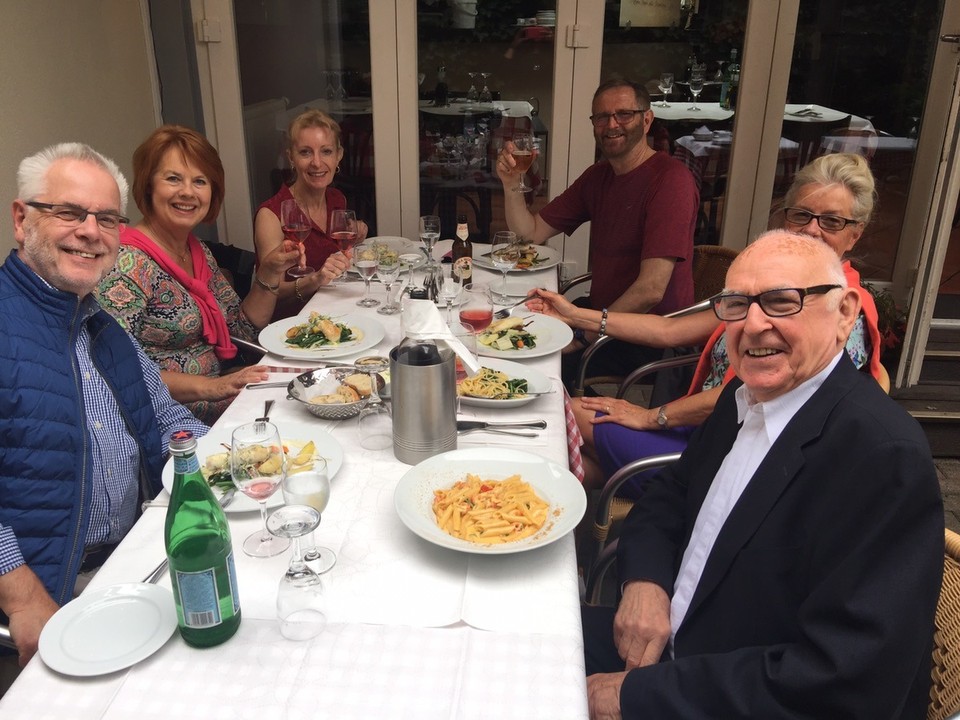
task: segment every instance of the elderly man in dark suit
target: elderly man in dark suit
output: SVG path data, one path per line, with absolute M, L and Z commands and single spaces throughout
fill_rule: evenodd
M 939 487 L 927 442 L 919 426 L 841 351 L 860 307 L 855 289 L 847 288 L 835 253 L 815 239 L 773 230 L 748 247 L 729 269 L 725 291 L 713 306 L 726 327 L 729 356 L 740 380 L 729 383 L 711 417 L 700 427 L 678 463 L 655 478 L 624 524 L 617 561 L 623 592 L 618 608 L 583 608 L 591 718 L 922 718 L 927 704 L 933 623 L 942 572 L 943 518 Z

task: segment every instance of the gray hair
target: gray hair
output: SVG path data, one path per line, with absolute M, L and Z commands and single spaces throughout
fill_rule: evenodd
M 127 181 L 115 162 L 83 143 L 71 142 L 52 145 L 22 160 L 17 171 L 18 197 L 23 200 L 32 200 L 45 193 L 47 174 L 51 166 L 59 160 L 70 159 L 92 163 L 106 171 L 113 177 L 118 187 L 120 196 L 120 213 L 125 213 L 128 198 L 129 188 Z
M 866 159 L 857 154 L 847 153 L 833 153 L 818 157 L 799 170 L 796 174 L 784 200 L 784 207 L 793 207 L 798 191 L 805 185 L 813 184 L 827 187 L 837 185 L 842 186 L 850 192 L 853 199 L 852 218 L 867 225 L 872 215 L 877 196 L 874 177 Z

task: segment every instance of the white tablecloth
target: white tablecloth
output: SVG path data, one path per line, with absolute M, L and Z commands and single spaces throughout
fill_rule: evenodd
M 330 604 L 328 629 L 312 641 L 299 643 L 282 639 L 273 615 L 276 588 L 290 554 L 256 560 L 235 552 L 243 618 L 238 635 L 219 647 L 201 651 L 187 647 L 176 633 L 158 653 L 129 669 L 97 678 L 60 677 L 35 658 L 0 703 L 0 717 L 36 720 L 43 718 L 246 718 L 325 717 L 348 718 L 485 718 L 489 717 L 584 718 L 587 714 L 575 555 L 571 535 L 545 548 L 513 555 L 474 556 L 438 548 L 412 534 L 395 516 L 392 490 L 409 467 L 393 458 L 392 450 L 366 451 L 356 444 L 355 420 L 322 421 L 286 397 L 283 389 L 245 390 L 217 424 L 229 428 L 258 416 L 266 398 L 276 399 L 271 418 L 282 429 L 285 421 L 311 422 L 337 439 L 345 450 L 345 462 L 332 482 L 331 502 L 316 533 L 318 542 L 336 550 L 339 562 L 326 577 Z M 166 496 L 162 492 L 92 582 L 90 588 L 141 580 L 163 555 L 162 533 Z M 560 392 L 537 399 L 524 407 L 490 413 L 464 406 L 461 415 L 491 418 L 546 418 L 549 427 L 538 439 L 519 439 L 524 449 L 565 465 L 568 458 Z M 335 314 L 356 311 L 363 284 L 355 282 L 319 291 L 308 307 Z M 237 545 L 261 524 L 257 513 L 229 513 L 232 536 Z M 377 316 L 387 329 L 383 343 L 370 352 L 385 352 L 400 340 L 399 317 Z M 460 447 L 511 445 L 514 438 L 477 434 L 461 438 Z M 555 356 L 527 361 L 554 378 L 558 375 L 559 359 Z M 556 287 L 553 270 L 530 274 L 531 284 Z M 290 364 L 270 356 L 271 366 Z M 496 277 L 477 268 L 478 277 Z

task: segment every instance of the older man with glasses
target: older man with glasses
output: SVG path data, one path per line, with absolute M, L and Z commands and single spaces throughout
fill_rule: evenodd
M 646 141 L 653 119 L 649 94 L 643 86 L 623 79 L 601 83 L 593 98 L 590 119 L 601 160 L 589 167 L 569 188 L 535 214 L 530 212 L 523 194 L 510 191 L 518 183 L 512 143 L 506 142 L 497 159 L 497 172 L 504 186 L 506 220 L 510 229 L 527 241 L 539 244 L 560 233 L 570 234 L 585 222 L 590 222 L 590 267 L 593 274 L 589 300 L 592 309 L 663 314 L 686 307 L 694 302 L 691 262 L 699 199 L 694 179 L 685 166 L 665 153 L 655 151 Z M 616 341 L 590 366 L 593 374 L 620 374 L 661 356 L 662 351 Z M 564 359 L 565 375 L 569 378 L 584 347 L 598 335 L 578 331 Z
M 728 352 L 739 379 L 729 382 L 709 419 L 697 430 L 677 464 L 653 478 L 625 522 L 617 550 L 622 596 L 618 608 L 583 608 L 590 718 L 746 718 L 924 718 L 930 682 L 930 650 L 943 561 L 943 511 L 935 468 L 922 429 L 867 375 L 856 370 L 843 348 L 860 306 L 857 291 L 847 285 L 835 252 L 816 239 L 780 230 L 765 234 L 741 253 L 729 270 L 724 293 L 713 301 L 714 312 L 726 325 Z
M 87 146 L 74 142 L 49 147 L 21 162 L 18 173 L 18 197 L 11 206 L 17 246 L 0 268 L 0 403 L 0 623 L 8 623 L 18 654 L 0 655 L 0 695 L 35 652 L 40 631 L 59 606 L 72 599 L 135 522 L 143 501 L 153 498 L 161 488 L 160 475 L 170 431 L 183 428 L 202 436 L 208 428 L 171 398 L 155 367 L 129 335 L 94 300 L 90 293 L 116 262 L 128 184 L 114 163 Z

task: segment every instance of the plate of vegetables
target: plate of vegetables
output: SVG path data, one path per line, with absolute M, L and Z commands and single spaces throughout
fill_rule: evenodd
M 287 460 L 287 474 L 307 471 L 313 468 L 314 460 L 319 457 L 326 459 L 331 481 L 342 466 L 344 454 L 341 444 L 328 433 L 318 429 L 314 424 L 298 422 L 282 422 L 277 424 Z M 233 428 L 223 428 L 213 427 L 208 434 L 197 439 L 197 455 L 202 473 L 213 489 L 215 497 L 219 497 L 228 488 L 233 486 L 230 474 L 230 454 L 228 449 L 231 442 Z M 255 512 L 260 509 L 257 502 L 238 492 L 226 508 L 225 512 Z M 172 492 L 174 476 L 172 457 L 164 466 L 161 477 L 163 486 L 168 492 Z M 279 488 L 266 502 L 269 509 L 283 504 L 282 493 Z
M 545 356 L 559 351 L 573 339 L 573 333 L 569 326 L 557 319 L 541 314 L 511 316 L 493 323 L 477 336 L 477 347 L 479 356 L 494 357 L 515 360 Z
M 302 315 L 283 319 L 266 326 L 259 334 L 259 343 L 271 353 L 291 359 L 320 360 L 350 355 L 376 346 L 384 338 L 384 327 L 374 318 L 361 315 L 326 316 L 312 311 L 307 317 Z

